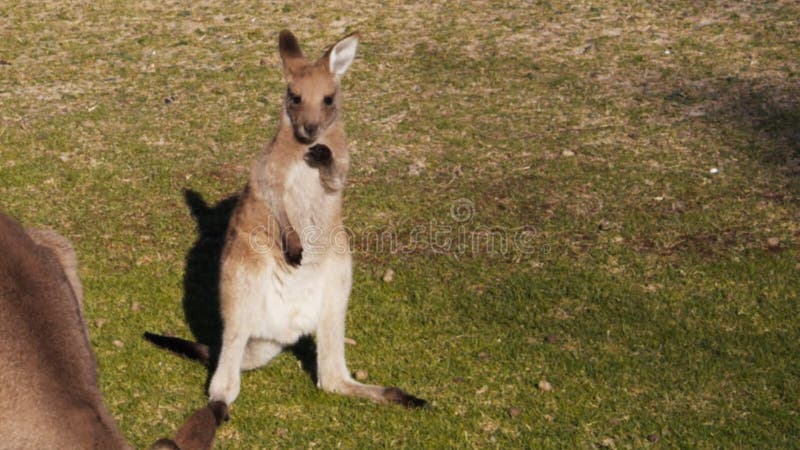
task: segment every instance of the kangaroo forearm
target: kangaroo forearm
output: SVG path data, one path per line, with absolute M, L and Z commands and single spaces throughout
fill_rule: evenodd
M 334 191 L 338 191 L 344 189 L 346 174 L 346 169 L 347 165 L 340 160 L 336 158 L 330 147 L 324 144 L 317 144 L 310 147 L 308 151 L 304 156 L 305 161 L 312 167 L 317 168 L 319 172 L 320 179 L 327 190 Z
M 287 215 L 285 208 L 281 208 L 276 214 L 277 221 L 279 226 L 282 249 L 286 260 L 291 265 L 296 266 L 300 264 L 302 257 L 302 243 L 298 232 L 291 224 Z

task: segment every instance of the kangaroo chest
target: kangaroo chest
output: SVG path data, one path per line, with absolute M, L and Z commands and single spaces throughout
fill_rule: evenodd
M 303 249 L 301 266 L 285 270 L 273 263 L 263 266 L 263 272 L 257 277 L 261 293 L 257 311 L 253 311 L 253 319 L 257 321 L 254 328 L 260 330 L 256 335 L 262 338 L 271 339 L 284 344 L 294 343 L 300 336 L 315 332 L 318 324 L 326 287 L 330 289 L 332 284 L 330 278 L 335 276 L 331 271 L 330 252 L 334 226 L 339 216 L 340 196 L 327 193 L 321 183 L 318 171 L 301 161 L 289 167 L 285 174 L 284 191 L 281 199 L 291 225 L 299 234 Z
M 290 167 L 286 175 L 285 188 L 282 200 L 291 226 L 295 228 L 301 239 L 303 246 L 303 259 L 308 258 L 312 261 L 330 247 L 334 227 L 340 210 L 341 195 L 327 193 L 320 180 L 319 171 L 302 162 L 298 162 Z

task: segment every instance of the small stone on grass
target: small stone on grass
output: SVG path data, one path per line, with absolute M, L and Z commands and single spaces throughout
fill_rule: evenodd
M 609 438 L 605 438 L 600 442 L 600 446 L 604 448 L 616 448 L 614 440 L 612 438 L 608 437 Z
M 408 171 L 409 175 L 414 176 L 419 176 L 423 172 L 426 167 L 426 163 L 424 160 L 418 159 L 408 166 Z
M 498 425 L 494 422 L 490 420 L 483 425 L 483 431 L 487 432 L 488 433 L 492 433 L 496 431 L 498 427 Z
M 541 380 L 540 382 L 539 380 L 538 386 L 539 390 L 543 392 L 549 392 L 553 390 L 553 386 L 549 382 L 545 380 Z
M 387 269 L 384 273 L 382 278 L 385 283 L 389 283 L 393 281 L 395 273 L 392 269 Z

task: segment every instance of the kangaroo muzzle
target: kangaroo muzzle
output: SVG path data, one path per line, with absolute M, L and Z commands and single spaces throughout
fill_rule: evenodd
M 302 125 L 298 124 L 293 126 L 294 135 L 297 140 L 302 143 L 306 144 L 310 144 L 314 142 L 318 136 L 320 128 L 319 124 L 304 124 Z

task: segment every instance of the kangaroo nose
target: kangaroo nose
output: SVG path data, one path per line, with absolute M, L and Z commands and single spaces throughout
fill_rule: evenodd
M 318 129 L 318 125 L 314 124 L 307 124 L 303 126 L 305 131 L 308 136 L 314 136 L 316 133 Z

